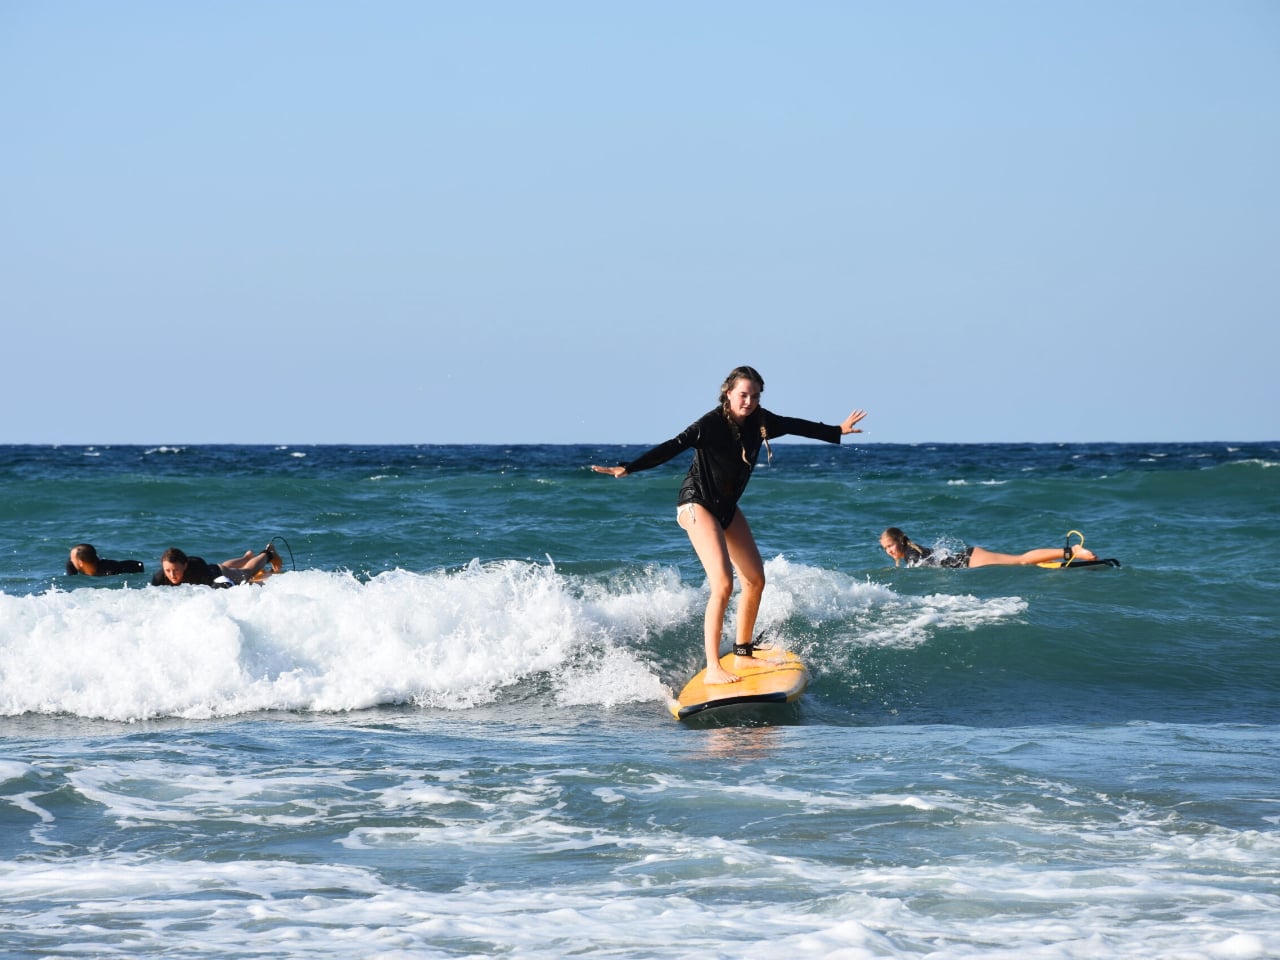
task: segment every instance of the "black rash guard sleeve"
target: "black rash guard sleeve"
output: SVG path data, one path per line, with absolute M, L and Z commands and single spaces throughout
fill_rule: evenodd
M 677 504 L 698 503 L 705 506 L 726 529 L 737 511 L 737 504 L 749 481 L 764 439 L 792 435 L 839 444 L 842 435 L 839 427 L 796 418 L 782 417 L 761 408 L 738 425 L 733 424 L 718 407 L 707 413 L 677 436 L 647 451 L 623 467 L 630 473 L 652 468 L 666 462 L 685 450 L 693 448 L 696 452 L 677 498 Z
M 769 439 L 790 435 L 798 436 L 830 443 L 840 444 L 843 435 L 840 426 L 772 414 L 768 411 L 761 410 Z
M 798 418 L 779 416 L 761 408 L 758 414 L 747 419 L 742 432 L 753 440 L 754 454 L 758 455 L 760 438 L 751 435 L 752 428 L 757 435 L 762 421 L 769 439 L 790 435 L 800 436 L 830 443 L 840 443 L 842 435 L 840 427 Z M 707 429 L 724 419 L 719 410 L 713 410 L 688 427 L 677 436 L 647 451 L 623 466 L 628 473 L 643 471 L 665 463 L 687 449 L 701 446 L 704 435 L 714 436 L 715 431 Z M 726 446 L 721 442 L 716 446 Z
M 115 560 L 104 558 L 99 558 L 96 565 L 96 576 L 108 576 L 133 573 L 140 573 L 144 571 L 144 566 L 141 561 L 133 560 Z M 79 571 L 69 559 L 66 568 L 66 575 L 77 575 Z
M 100 558 L 98 565 L 98 575 L 115 575 L 135 573 L 140 573 L 144 571 L 144 566 L 141 561 L 133 560 L 113 560 Z
M 654 468 L 670 460 L 685 450 L 698 445 L 701 434 L 701 424 L 704 417 L 692 424 L 677 436 L 647 451 L 623 466 L 628 474 Z

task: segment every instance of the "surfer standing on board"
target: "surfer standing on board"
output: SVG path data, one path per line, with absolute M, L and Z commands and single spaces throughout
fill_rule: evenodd
M 678 497 L 677 522 L 687 533 L 707 576 L 710 593 L 704 619 L 704 641 L 707 660 L 706 683 L 735 683 L 740 677 L 720 667 L 719 650 L 724 618 L 732 593 L 735 568 L 741 584 L 734 653 L 750 659 L 753 633 L 765 582 L 763 563 L 748 522 L 738 507 L 763 445 L 771 458 L 770 440 L 790 434 L 837 444 L 843 435 L 862 432 L 854 426 L 865 417 L 865 410 L 856 410 L 837 426 L 773 414 L 759 405 L 765 381 L 753 367 L 741 366 L 732 371 L 720 388 L 719 405 L 675 437 L 647 451 L 629 463 L 612 467 L 592 465 L 593 470 L 616 478 L 661 465 L 690 447 L 696 451 Z

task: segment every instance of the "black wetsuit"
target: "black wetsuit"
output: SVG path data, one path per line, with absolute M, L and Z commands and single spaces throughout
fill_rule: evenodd
M 140 573 L 144 571 L 143 562 L 135 560 L 115 560 L 103 558 L 98 558 L 95 565 L 96 571 L 96 576 L 107 576 L 134 573 Z M 75 575 L 79 572 L 72 563 L 68 560 L 66 570 L 67 575 Z
M 150 582 L 152 586 L 177 586 L 191 584 L 195 585 L 218 586 L 214 581 L 223 574 L 218 564 L 208 564 L 202 558 L 190 555 L 181 584 L 174 584 L 170 582 L 162 569 L 155 572 Z
M 737 504 L 749 481 L 763 442 L 761 426 L 770 440 L 789 434 L 832 443 L 840 443 L 842 434 L 840 427 L 801 419 L 779 416 L 759 407 L 741 425 L 736 432 L 722 409 L 716 408 L 703 416 L 677 436 L 648 451 L 624 466 L 628 474 L 649 469 L 664 463 L 690 447 L 696 452 L 679 494 L 678 505 L 696 503 L 705 507 L 725 529 L 729 526 L 737 510 Z
M 967 547 L 955 554 L 946 554 L 940 557 L 935 557 L 933 550 L 912 544 L 913 549 L 909 549 L 905 562 L 908 567 L 919 566 L 934 566 L 946 568 L 968 568 L 974 547 Z

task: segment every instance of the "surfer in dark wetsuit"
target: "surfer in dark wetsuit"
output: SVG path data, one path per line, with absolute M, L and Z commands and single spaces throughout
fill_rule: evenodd
M 66 575 L 109 576 L 144 572 L 144 567 L 141 561 L 133 560 L 116 560 L 99 557 L 93 544 L 81 543 L 71 548 L 66 568 Z
M 764 565 L 747 520 L 737 505 L 748 483 L 762 446 L 772 455 L 768 441 L 788 434 L 839 444 L 843 435 L 862 432 L 854 426 L 865 417 L 865 410 L 855 410 L 838 426 L 777 415 L 758 406 L 765 381 L 755 369 L 745 366 L 736 368 L 720 387 L 719 406 L 700 418 L 680 434 L 626 464 L 610 467 L 592 465 L 594 471 L 617 477 L 658 466 L 691 447 L 695 453 L 677 500 L 677 523 L 685 529 L 707 575 L 710 592 L 704 620 L 704 643 L 707 660 L 706 683 L 713 684 L 733 683 L 741 678 L 721 667 L 719 650 L 724 618 L 732 593 L 735 568 L 742 585 L 734 653 L 750 658 L 754 628 L 765 583 Z
M 880 545 L 895 562 L 895 567 L 904 562 L 906 566 L 934 566 L 950 568 L 978 567 L 990 565 L 1032 565 L 1053 560 L 1096 560 L 1096 555 L 1079 543 L 1065 548 L 1044 548 L 1031 550 L 1020 554 L 1009 554 L 997 553 L 978 546 L 967 547 L 955 554 L 936 555 L 934 551 L 915 543 L 899 528 L 889 527 L 880 536 Z
M 161 569 L 154 574 L 150 582 L 152 586 L 204 585 L 212 587 L 230 586 L 263 578 L 282 569 L 282 561 L 270 542 L 265 549 L 257 553 L 247 551 L 243 556 L 225 561 L 219 564 L 210 564 L 200 557 L 187 555 L 177 547 L 168 549 L 161 557 Z

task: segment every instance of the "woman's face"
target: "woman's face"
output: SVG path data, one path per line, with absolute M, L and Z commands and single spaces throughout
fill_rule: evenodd
M 178 563 L 165 559 L 162 563 L 162 569 L 165 576 L 172 585 L 180 585 L 183 581 L 187 564 L 183 563 Z
M 900 545 L 886 534 L 882 534 L 880 540 L 880 544 L 887 554 L 896 561 L 902 560 L 905 556 L 905 552 Z
M 744 419 L 754 412 L 759 405 L 759 401 L 762 389 L 758 383 L 746 378 L 739 378 L 729 391 L 726 397 L 730 413 L 735 419 L 740 420 Z

